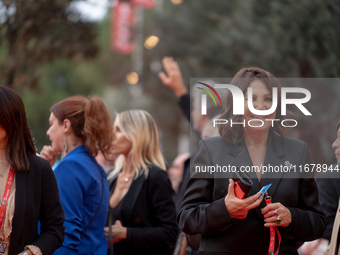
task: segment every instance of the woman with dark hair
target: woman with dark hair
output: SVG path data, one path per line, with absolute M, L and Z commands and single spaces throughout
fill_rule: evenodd
M 115 169 L 108 175 L 111 194 L 109 199 L 110 211 L 108 217 L 108 225 L 112 227 L 106 227 L 105 231 L 109 244 L 113 246 L 115 255 L 131 254 L 150 255 L 171 255 L 172 248 L 175 244 L 178 231 L 176 224 L 176 215 L 175 206 L 172 198 L 174 194 L 169 178 L 165 170 L 165 162 L 159 146 L 159 141 L 157 127 L 151 115 L 145 111 L 141 110 L 130 110 L 117 114 L 114 124 L 114 135 L 112 152 L 117 158 L 115 162 Z
M 317 239 L 322 235 L 325 225 L 325 218 L 318 201 L 318 192 L 312 173 L 305 174 L 298 171 L 291 170 L 291 166 L 307 166 L 310 162 L 307 144 L 299 140 L 285 137 L 285 131 L 282 125 L 280 86 L 274 76 L 261 68 L 252 67 L 241 69 L 230 83 L 238 88 L 244 93 L 244 115 L 233 115 L 233 100 L 232 93 L 228 94 L 226 111 L 219 119 L 227 119 L 229 123 L 218 126 L 221 137 L 210 138 L 200 141 L 197 155 L 194 159 L 191 167 L 193 175 L 188 184 L 178 217 L 178 225 L 186 233 L 191 235 L 202 234 L 199 250 L 201 254 L 274 254 L 274 243 L 270 243 L 272 230 L 278 230 L 282 238 L 279 250 L 281 254 L 298 254 L 296 248 L 297 241 L 304 241 Z M 251 187 L 249 197 L 241 199 L 236 184 L 236 194 L 234 180 L 239 181 L 244 178 Z M 229 167 L 235 170 L 211 174 L 196 170 L 212 167 L 211 166 Z M 279 171 L 264 175 L 263 169 L 270 166 L 286 166 L 285 171 Z M 260 188 L 271 184 L 267 196 L 266 203 L 261 196 Z M 254 114 L 254 109 L 258 111 L 266 111 L 266 115 Z M 273 102 L 277 103 L 277 109 L 272 108 Z M 245 169 L 257 169 L 245 173 Z M 237 180 L 235 171 L 239 173 Z M 274 95 L 272 91 L 279 93 Z
M 61 248 L 56 251 L 55 254 L 86 254 L 101 255 L 107 253 L 107 242 L 103 230 L 105 223 L 107 213 L 109 194 L 108 184 L 106 178 L 106 174 L 103 169 L 94 158 L 100 150 L 106 157 L 110 152 L 111 146 L 112 122 L 105 104 L 102 99 L 95 97 L 90 99 L 80 96 L 72 96 L 55 104 L 50 108 L 51 113 L 49 121 L 50 125 L 47 134 L 50 138 L 52 146 L 44 146 L 40 156 L 49 160 L 51 165 L 55 164 L 57 153 L 64 153 L 64 157 L 55 169 L 55 174 L 58 184 L 61 203 L 65 213 L 65 240 Z
M 36 151 L 32 137 L 28 125 L 24 105 L 18 94 L 13 90 L 7 87 L 0 85 L 0 195 L 2 200 L 0 211 L 0 250 L 1 254 L 6 254 L 13 255 L 18 253 L 32 255 L 51 254 L 62 245 L 64 238 L 64 214 L 60 202 L 56 180 L 50 165 L 44 160 L 36 156 Z M 41 231 L 39 236 L 38 232 L 38 223 L 39 219 L 41 224 Z

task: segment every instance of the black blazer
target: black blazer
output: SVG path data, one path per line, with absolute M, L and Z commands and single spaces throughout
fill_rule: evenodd
M 28 153 L 28 157 L 30 165 L 28 172 L 20 171 L 16 171 L 15 176 L 16 180 L 15 207 L 9 251 L 9 255 L 15 255 L 24 250 L 25 245 L 35 245 L 39 247 L 44 255 L 50 255 L 63 244 L 64 236 L 64 229 L 63 225 L 64 219 L 64 213 L 59 200 L 59 193 L 56 180 L 53 172 L 48 162 L 35 155 Z M 38 220 L 40 220 L 41 226 L 41 232 L 38 236 Z
M 206 178 L 207 174 L 196 173 L 190 179 L 177 220 L 180 228 L 187 234 L 202 234 L 199 250 L 201 254 L 268 254 L 269 242 L 269 228 L 264 227 L 264 219 L 260 209 L 266 206 L 264 201 L 256 208 L 249 211 L 247 217 L 242 220 L 236 220 L 230 217 L 224 202 L 225 197 L 228 191 L 228 179 L 232 177 L 232 172 L 221 176 L 211 174 L 212 178 Z M 249 173 L 254 183 L 250 195 L 254 195 L 265 185 L 272 183 L 268 191 L 273 203 L 280 202 L 290 210 L 292 217 L 292 223 L 287 227 L 278 227 L 282 237 L 280 254 L 298 254 L 296 248 L 296 241 L 309 241 L 321 237 L 325 227 L 325 217 L 321 210 L 318 200 L 318 192 L 313 176 L 303 176 L 292 171 L 287 173 L 280 172 L 267 178 L 262 177 L 261 182 L 257 180 L 256 173 Z M 195 171 L 195 166 L 213 166 L 217 164 L 221 166 L 234 166 L 238 168 L 242 166 L 253 166 L 245 143 L 238 145 L 227 144 L 221 137 L 214 137 L 200 141 L 198 153 L 194 160 L 191 171 Z M 302 165 L 310 162 L 307 144 L 295 139 L 287 138 L 283 141 L 274 133 L 270 131 L 264 164 L 274 166 L 285 165 L 286 161 L 295 165 Z M 286 178 L 291 174 L 293 178 Z
M 171 247 L 175 245 L 178 232 L 176 224 L 176 215 L 175 206 L 172 198 L 174 194 L 167 173 L 163 170 L 153 165 L 149 170 L 147 179 L 144 174 L 140 176 L 132 182 L 129 190 L 121 206 L 120 216 L 123 227 L 127 227 L 127 238 L 115 244 L 115 255 L 127 254 L 164 255 L 171 255 Z M 112 178 L 109 182 L 111 195 L 115 187 L 116 178 Z M 112 218 L 112 224 L 116 220 Z

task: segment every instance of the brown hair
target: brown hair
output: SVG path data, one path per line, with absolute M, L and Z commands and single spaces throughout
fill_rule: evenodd
M 272 130 L 283 138 L 285 137 L 285 130 L 280 124 L 284 119 L 281 113 L 281 87 L 274 76 L 269 72 L 257 67 L 250 67 L 248 68 L 243 68 L 239 70 L 232 80 L 231 84 L 236 86 L 241 89 L 244 94 L 251 83 L 255 80 L 260 80 L 265 84 L 269 91 L 272 91 L 273 86 L 278 88 L 278 100 L 276 112 L 276 119 L 279 119 L 281 121 L 275 121 Z M 219 132 L 221 136 L 226 141 L 233 144 L 238 144 L 242 141 L 243 137 L 243 127 L 239 125 L 230 126 L 231 119 L 233 123 L 241 121 L 242 115 L 233 115 L 233 100 L 232 93 L 228 93 L 226 104 L 226 108 L 225 112 L 221 115 L 220 119 L 227 119 L 228 123 L 224 125 L 219 125 Z
M 105 103 L 100 97 L 93 97 L 89 100 L 82 96 L 72 96 L 61 101 L 53 105 L 50 110 L 61 124 L 67 118 L 71 123 L 71 128 L 76 136 L 82 139 L 86 149 L 89 150 L 90 154 L 95 157 L 100 149 L 106 159 L 110 151 L 112 139 L 112 121 Z
M 6 157 L 7 160 L 12 166 L 15 170 L 23 171 L 27 171 L 29 168 L 29 162 L 27 156 L 27 151 L 36 154 L 36 149 L 34 143 L 28 124 L 26 116 L 25 109 L 23 102 L 19 95 L 13 90 L 0 84 L 0 125 L 5 129 L 7 134 Z
M 337 133 L 340 127 L 340 119 L 337 123 L 336 127 L 336 131 Z

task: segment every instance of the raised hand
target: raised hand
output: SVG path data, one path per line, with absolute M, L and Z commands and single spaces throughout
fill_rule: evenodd
M 40 153 L 40 157 L 44 159 L 49 161 L 49 162 L 52 167 L 56 161 L 57 157 L 57 152 L 54 150 L 52 146 L 47 146 L 45 145 Z
M 164 57 L 162 61 L 162 62 L 165 72 L 159 72 L 159 77 L 164 85 L 172 90 L 173 90 L 177 97 L 180 97 L 185 94 L 189 92 L 188 91 L 183 81 L 182 74 L 178 65 L 176 61 L 174 61 L 172 57 Z

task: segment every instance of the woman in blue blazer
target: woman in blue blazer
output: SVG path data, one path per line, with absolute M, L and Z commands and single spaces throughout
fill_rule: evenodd
M 103 229 L 105 225 L 108 205 L 109 191 L 105 172 L 94 158 L 100 150 L 104 155 L 108 155 L 111 146 L 112 122 L 105 104 L 100 98 L 94 97 L 89 100 L 81 96 L 74 96 L 66 99 L 52 106 L 49 122 L 51 126 L 47 132 L 53 146 L 44 146 L 40 156 L 50 161 L 52 166 L 56 159 L 57 153 L 64 153 L 64 157 L 55 169 L 55 174 L 59 188 L 61 204 L 65 213 L 65 240 L 61 248 L 57 250 L 54 254 L 86 254 L 99 255 L 106 254 L 107 250 L 107 244 Z
M 202 234 L 199 250 L 199 254 L 254 254 L 261 255 L 268 254 L 270 239 L 270 227 L 277 227 L 282 237 L 279 254 L 298 254 L 296 249 L 297 241 L 309 241 L 321 237 L 325 226 L 325 217 L 321 210 L 318 200 L 318 192 L 312 173 L 300 173 L 299 168 L 294 172 L 294 167 L 304 166 L 310 163 L 307 143 L 291 138 L 285 138 L 285 131 L 281 124 L 283 118 L 281 114 L 280 87 L 273 75 L 261 68 L 243 68 L 236 75 L 231 83 L 239 88 L 246 95 L 248 86 L 252 88 L 252 105 L 257 110 L 271 110 L 273 98 L 272 88 L 277 87 L 279 92 L 277 107 L 275 111 L 264 116 L 253 114 L 248 107 L 247 94 L 244 99 L 244 115 L 233 115 L 233 98 L 230 92 L 227 99 L 227 109 L 220 119 L 228 119 L 228 123 L 219 126 L 221 137 L 208 138 L 200 142 L 197 154 L 192 163 L 192 171 L 193 175 L 190 180 L 177 218 L 179 226 L 184 232 L 191 235 Z M 236 177 L 232 171 L 249 171 L 245 169 L 256 169 L 265 170 L 268 166 L 286 168 L 271 173 L 255 172 L 248 172 L 253 184 L 249 197 L 240 200 L 235 194 L 233 177 Z M 260 195 L 259 189 L 268 184 L 272 184 L 268 191 L 273 203 L 267 205 Z M 225 172 L 205 173 L 205 168 L 218 166 L 225 167 Z M 265 119 L 277 119 L 272 128 L 272 122 Z

